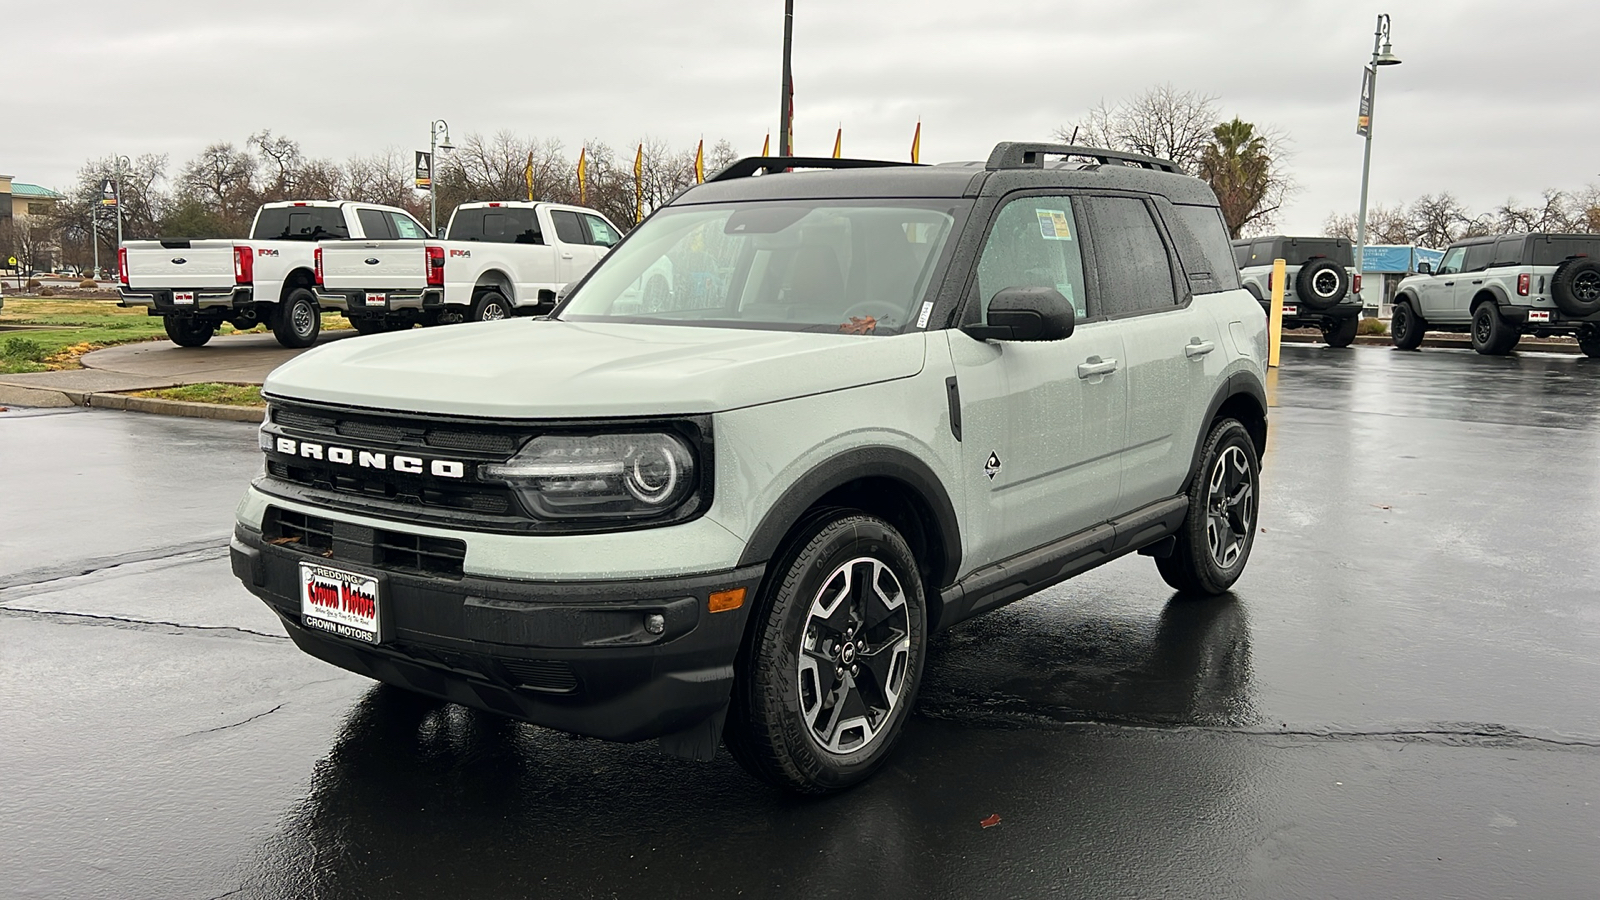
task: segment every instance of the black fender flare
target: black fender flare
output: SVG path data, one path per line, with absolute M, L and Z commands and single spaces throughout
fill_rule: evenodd
M 1251 371 L 1240 371 L 1230 375 L 1225 384 L 1218 389 L 1209 404 L 1193 449 L 1190 473 L 1184 484 L 1185 493 L 1191 488 L 1202 462 L 1201 458 L 1210 427 L 1224 404 L 1237 397 L 1243 397 L 1254 403 L 1260 412 L 1263 429 L 1260 436 L 1261 444 L 1257 449 L 1259 454 L 1264 451 L 1266 434 L 1265 425 L 1268 418 L 1268 402 L 1266 390 L 1260 379 Z
M 1475 311 L 1477 305 L 1482 302 L 1488 302 L 1494 304 L 1498 311 L 1500 307 L 1510 305 L 1510 299 L 1502 287 L 1496 284 L 1488 284 L 1478 287 L 1469 306 L 1469 311 Z M 1486 292 L 1491 297 L 1486 301 L 1480 301 L 1479 297 Z
M 1417 315 L 1420 319 L 1420 300 L 1416 294 L 1408 290 L 1397 293 L 1391 305 L 1397 305 L 1404 303 L 1410 306 L 1414 315 Z
M 939 530 L 944 560 L 943 572 L 938 573 L 940 588 L 953 583 L 961 561 L 961 539 L 956 511 L 941 481 L 927 464 L 903 449 L 881 446 L 866 446 L 845 451 L 814 467 L 787 489 L 764 515 L 751 534 L 738 564 L 740 568 L 767 562 L 777 553 L 785 537 L 811 507 L 836 488 L 863 478 L 885 478 L 899 482 L 922 498 L 932 512 Z

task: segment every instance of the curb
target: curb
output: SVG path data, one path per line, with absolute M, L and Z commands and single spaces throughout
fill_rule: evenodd
M 72 394 L 54 389 L 38 389 L 4 384 L 0 384 L 0 405 L 45 408 L 55 408 L 82 405 L 79 401 L 82 395 L 75 398 Z
M 264 420 L 265 409 L 261 408 L 135 397 L 120 394 L 104 393 L 85 394 L 83 405 L 94 408 L 111 409 L 184 417 L 241 422 L 260 423 Z
M 1523 339 L 1516 347 L 1517 351 L 1545 352 L 1572 355 L 1582 355 L 1575 342 L 1566 342 L 1537 339 Z M 1422 343 L 1422 347 L 1445 349 L 1471 349 L 1470 339 L 1465 337 L 1428 336 Z M 1392 339 L 1387 335 L 1360 335 L 1355 340 L 1354 345 L 1392 347 Z M 1321 337 L 1316 335 L 1285 333 L 1282 338 L 1284 344 L 1323 344 Z

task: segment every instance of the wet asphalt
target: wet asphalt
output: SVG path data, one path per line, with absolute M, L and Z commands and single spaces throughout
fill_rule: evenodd
M 652 745 L 608 745 L 415 699 L 303 656 L 230 574 L 225 549 L 234 502 L 260 465 L 252 426 L 80 409 L 0 412 L 0 898 L 414 897 L 1593 897 L 1600 894 L 1600 461 L 1600 361 L 1535 353 L 1495 360 L 1466 352 L 1288 347 L 1276 387 L 1259 534 L 1249 569 L 1229 598 L 1176 600 L 1144 557 L 1126 558 L 941 636 L 934 644 L 917 710 L 890 765 L 860 789 L 823 800 L 795 800 L 754 783 L 724 754 L 706 765 L 661 758 Z

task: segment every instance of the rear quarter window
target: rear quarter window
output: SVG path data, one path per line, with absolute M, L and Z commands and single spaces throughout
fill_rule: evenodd
M 1519 235 L 1502 238 L 1495 243 L 1495 252 L 1492 267 L 1521 265 L 1523 260 L 1526 241 L 1525 237 Z
M 1181 263 L 1188 278 L 1190 291 L 1195 294 L 1213 293 L 1237 289 L 1240 285 L 1238 268 L 1219 209 L 1215 207 L 1191 205 L 1173 205 L 1162 201 L 1157 204 L 1164 217 L 1168 217 L 1168 209 L 1175 211 L 1174 221 L 1168 221 L 1168 230 L 1173 234 Z
M 1574 236 L 1554 235 L 1532 238 L 1532 265 L 1543 266 L 1552 266 L 1559 265 L 1570 257 L 1581 256 L 1600 259 L 1600 237 L 1590 236 Z

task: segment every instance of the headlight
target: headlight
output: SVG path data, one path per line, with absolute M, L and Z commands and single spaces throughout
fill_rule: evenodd
M 480 465 L 479 478 L 506 483 L 515 489 L 536 517 L 550 519 L 597 518 L 650 518 L 669 514 L 695 494 L 698 478 L 693 454 L 681 438 L 665 433 L 642 433 L 585 436 L 547 435 L 535 439 L 508 462 Z

